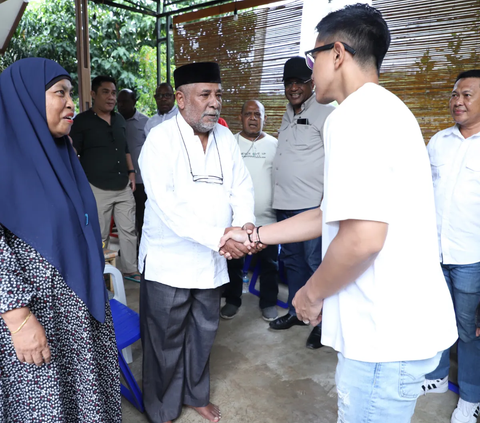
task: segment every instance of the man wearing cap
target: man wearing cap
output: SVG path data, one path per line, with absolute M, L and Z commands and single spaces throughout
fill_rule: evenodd
M 222 102 L 222 92 L 219 66 L 215 63 L 194 63 L 176 69 L 174 73 L 176 96 L 179 112 L 176 116 L 151 130 L 140 155 L 139 162 L 148 199 L 140 248 L 139 263 L 142 276 L 140 299 L 140 311 L 143 353 L 143 392 L 146 412 L 153 423 L 169 423 L 180 415 L 183 405 L 192 407 L 205 418 L 217 423 L 221 416 L 218 407 L 210 403 L 209 357 L 218 326 L 222 285 L 228 282 L 226 260 L 218 252 L 219 238 L 233 227 L 253 228 L 254 216 L 253 185 L 233 135 L 228 129 L 218 124 Z M 241 244 L 233 242 L 226 247 L 236 259 L 249 251 Z
M 285 63 L 283 77 L 286 98 L 289 102 L 279 132 L 278 147 L 273 164 L 274 188 L 273 207 L 277 212 L 277 220 L 281 221 L 310 209 L 319 207 L 323 194 L 324 155 L 323 126 L 328 115 L 335 109 L 331 106 L 318 104 L 313 93 L 312 71 L 307 67 L 304 57 L 293 57 Z M 292 302 L 298 290 L 303 287 L 321 263 L 321 237 L 312 240 L 282 245 L 280 258 L 283 260 L 288 282 L 289 293 L 288 300 L 289 310 L 287 314 L 271 322 L 270 328 L 276 330 L 284 330 L 296 325 L 304 326 L 305 324 L 297 318 Z M 313 328 L 306 342 L 307 348 L 321 348 L 321 325 Z

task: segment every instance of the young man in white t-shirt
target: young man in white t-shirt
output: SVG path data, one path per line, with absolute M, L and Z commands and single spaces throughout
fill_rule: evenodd
M 322 320 L 322 343 L 339 351 L 336 378 L 339 412 L 338 421 L 344 423 L 410 423 L 425 375 L 437 367 L 441 352 L 455 342 L 457 333 L 452 302 L 439 264 L 433 191 L 428 157 L 418 123 L 404 103 L 391 93 L 378 85 L 379 70 L 390 43 L 389 30 L 379 11 L 365 4 L 357 4 L 329 14 L 319 24 L 315 48 L 307 53 L 316 86 L 316 100 L 325 105 L 335 100 L 340 104 L 330 115 L 325 124 L 325 176 L 324 197 L 321 207 L 272 225 L 253 230 L 247 241 L 244 231 L 232 231 L 222 239 L 233 238 L 251 246 L 257 243 L 271 244 L 302 241 L 323 235 L 323 261 L 309 281 L 297 294 L 293 301 L 298 318 L 315 326 Z M 433 303 L 441 313 L 425 313 L 425 303 Z
M 248 100 L 243 105 L 239 118 L 242 123 L 242 131 L 235 135 L 245 164 L 251 176 L 254 188 L 255 212 L 256 224 L 259 226 L 276 223 L 276 214 L 272 207 L 273 197 L 273 182 L 272 167 L 278 144 L 278 140 L 263 131 L 263 126 L 266 119 L 265 109 L 262 103 L 256 100 Z M 276 305 L 278 292 L 278 245 L 271 245 L 257 254 L 260 262 L 260 296 L 259 305 L 264 321 L 274 321 L 278 316 Z M 220 316 L 225 319 L 231 319 L 235 317 L 242 302 L 242 272 L 244 264 L 244 258 L 228 261 L 228 270 L 230 282 L 225 286 L 224 295 L 227 303 L 220 309 Z

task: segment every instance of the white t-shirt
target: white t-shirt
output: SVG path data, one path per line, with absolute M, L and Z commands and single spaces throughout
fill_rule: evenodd
M 323 254 L 338 233 L 339 221 L 351 219 L 388 222 L 388 232 L 384 246 L 371 266 L 353 283 L 324 301 L 322 343 L 339 351 L 347 358 L 367 362 L 409 361 L 429 358 L 450 347 L 457 339 L 457 332 L 453 304 L 438 259 L 433 189 L 428 156 L 419 126 L 414 116 L 401 100 L 379 85 L 367 83 L 347 98 L 328 118 L 325 125 L 325 191 L 323 203 Z
M 261 139 L 253 142 L 245 138 L 238 133 L 235 137 L 239 145 L 242 156 L 253 181 L 255 204 L 255 214 L 257 226 L 270 224 L 276 222 L 276 215 L 272 207 L 273 199 L 273 177 L 272 172 L 273 160 L 275 156 L 278 143 L 277 139 L 267 134 Z

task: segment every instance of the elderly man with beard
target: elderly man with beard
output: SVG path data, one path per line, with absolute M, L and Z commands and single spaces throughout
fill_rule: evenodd
M 210 402 L 209 357 L 218 326 L 221 291 L 221 286 L 228 282 L 226 260 L 218 252 L 218 239 L 232 227 L 253 228 L 254 218 L 253 185 L 249 174 L 243 162 L 238 145 L 230 131 L 217 123 L 220 115 L 222 100 L 220 69 L 216 63 L 194 63 L 176 69 L 174 73 L 176 96 L 179 112 L 177 116 L 152 129 L 142 150 L 139 161 L 148 200 L 146 207 L 139 259 L 142 276 L 140 298 L 140 309 L 143 351 L 143 387 L 145 410 L 153 423 L 169 423 L 180 415 L 183 406 L 191 407 L 210 422 L 218 422 L 221 416 L 219 408 Z M 225 247 L 234 258 L 242 256 L 248 251 L 244 245 L 233 242 Z

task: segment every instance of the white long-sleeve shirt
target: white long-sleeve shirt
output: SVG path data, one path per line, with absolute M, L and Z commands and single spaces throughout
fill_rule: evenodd
M 218 252 L 218 245 L 226 227 L 241 226 L 248 222 L 254 223 L 254 202 L 252 181 L 242 159 L 237 143 L 229 130 L 217 124 L 209 135 L 207 147 L 204 153 L 200 139 L 179 113 L 177 116 L 152 129 L 144 145 L 139 160 L 147 197 L 145 215 L 139 257 L 139 270 L 143 271 L 145 265 L 145 279 L 180 288 L 194 288 L 203 289 L 214 288 L 228 282 L 226 261 Z M 194 182 L 198 177 L 208 175 L 210 183 Z
M 176 116 L 178 112 L 178 108 L 179 107 L 175 106 L 168 112 L 163 114 L 157 113 L 155 115 L 148 119 L 147 124 L 146 122 L 144 130 L 145 132 L 145 136 L 149 136 L 148 135 L 152 128 Z
M 456 125 L 452 127 L 439 132 L 433 136 L 427 147 L 430 158 L 435 197 L 437 224 L 437 230 L 440 253 L 440 261 L 446 264 L 468 264 L 480 262 L 480 132 L 466 139 L 465 139 Z

